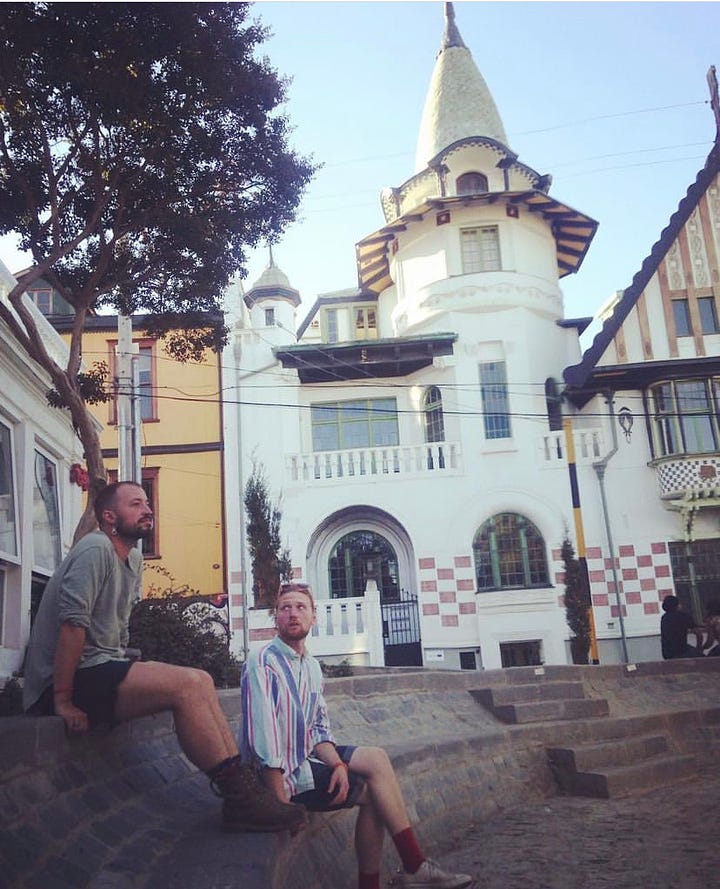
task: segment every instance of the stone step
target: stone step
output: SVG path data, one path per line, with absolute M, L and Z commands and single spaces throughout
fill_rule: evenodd
M 592 772 L 566 773 L 567 783 L 560 783 L 563 790 L 570 795 L 609 799 L 629 796 L 696 776 L 697 772 L 697 763 L 694 755 L 673 755 L 656 757 L 638 763 Z
M 547 748 L 548 759 L 553 769 L 562 769 L 574 772 L 585 772 L 603 768 L 630 765 L 649 758 L 669 753 L 669 742 L 665 735 L 639 735 L 592 744 L 586 744 L 570 748 L 566 747 L 557 747 Z
M 474 698 L 490 709 L 502 705 L 520 702 L 542 701 L 564 699 L 584 699 L 584 688 L 582 682 L 566 681 L 541 681 L 530 684 L 522 684 L 500 685 L 470 691 Z
M 512 704 L 500 705 L 492 708 L 495 715 L 504 722 L 511 724 L 524 724 L 529 723 L 602 717 L 609 716 L 609 707 L 606 699 L 576 699 L 574 700 L 560 700 L 519 702 Z

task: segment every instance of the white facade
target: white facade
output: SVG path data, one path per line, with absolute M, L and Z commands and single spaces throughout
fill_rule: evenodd
M 664 346 L 642 355 L 646 329 L 665 344 L 667 321 L 657 283 L 649 282 L 639 333 L 609 335 L 622 321 L 615 307 L 593 349 L 582 357 L 578 337 L 590 319 L 565 320 L 560 278 L 579 269 L 597 224 L 549 195 L 550 179 L 521 164 L 506 144 L 498 112 L 456 29 L 451 10 L 421 124 L 416 172 L 401 186 L 384 190 L 381 201 L 386 225 L 357 243 L 359 288 L 321 296 L 293 339 L 286 323 L 271 341 L 258 327 L 257 306 L 274 302 L 266 276 L 277 277 L 277 308 L 287 313 L 289 284 L 271 267 L 242 302 L 235 296 L 236 327 L 226 362 L 225 392 L 239 404 L 227 417 L 228 490 L 240 492 L 255 459 L 262 462 L 272 493 L 282 496 L 282 526 L 297 577 L 310 582 L 318 600 L 318 633 L 313 648 L 328 658 L 373 663 L 423 663 L 429 666 L 474 669 L 533 663 L 565 663 L 569 657 L 559 548 L 566 533 L 579 551 L 584 536 L 600 661 L 658 659 L 659 604 L 673 586 L 670 545 L 683 538 L 683 517 L 658 495 L 658 471 L 644 421 L 642 373 L 627 390 L 611 383 L 614 364 L 665 359 Z M 239 496 L 228 496 L 233 624 L 240 649 L 243 579 L 250 589 Z M 417 649 L 410 653 L 393 634 L 409 616 L 382 608 L 402 598 L 401 590 L 417 596 L 420 621 Z M 244 636 L 250 645 L 273 632 L 266 612 L 253 612 Z M 695 534 L 716 534 L 717 515 L 705 509 L 695 520 Z M 635 424 L 628 441 L 618 425 L 618 410 L 630 407 Z M 559 411 L 570 420 L 576 461 L 571 460 Z M 575 510 L 569 475 L 575 462 L 581 510 Z M 679 339 L 674 353 L 683 358 L 698 348 Z M 719 337 L 703 342 L 703 355 L 718 354 Z M 469 96 L 481 104 L 476 113 L 463 113 Z M 611 371 L 604 381 L 592 376 L 597 365 Z
M 48 375 L 26 355 L 4 324 L 0 322 L 0 495 L 0 682 L 22 666 L 26 641 L 29 635 L 31 610 L 46 581 L 69 548 L 81 511 L 81 489 L 69 481 L 71 464 L 82 462 L 82 450 L 67 412 L 49 407 L 45 396 L 51 384 Z M 60 360 L 65 353 L 64 343 L 39 311 L 26 299 L 28 310 L 34 314 L 47 348 Z M 0 297 L 8 306 L 7 295 L 16 282 L 4 265 L 0 262 Z

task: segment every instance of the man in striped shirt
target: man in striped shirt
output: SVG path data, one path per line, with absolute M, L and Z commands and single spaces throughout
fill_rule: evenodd
M 336 746 L 331 732 L 323 693 L 321 666 L 306 650 L 305 641 L 316 618 L 312 592 L 306 584 L 290 583 L 280 586 L 275 613 L 277 635 L 270 642 L 250 654 L 243 679 L 243 751 L 261 767 L 261 778 L 282 802 L 292 801 L 316 812 L 359 806 L 355 840 L 359 871 L 358 889 L 380 889 L 380 865 L 385 829 L 391 834 L 403 866 L 393 883 L 402 887 L 448 889 L 462 889 L 474 881 L 469 875 L 446 873 L 423 855 L 413 831 L 395 772 L 385 751 L 375 747 Z

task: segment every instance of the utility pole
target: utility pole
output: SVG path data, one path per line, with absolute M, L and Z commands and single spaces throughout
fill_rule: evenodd
M 117 421 L 118 437 L 118 481 L 131 481 L 141 484 L 140 445 L 141 417 L 139 399 L 139 389 L 138 346 L 132 342 L 132 317 L 125 315 L 118 315 L 118 343 L 116 349 Z
M 124 315 L 118 315 L 118 342 L 116 348 L 116 360 L 115 364 L 117 393 L 118 468 L 118 481 L 133 481 L 132 436 L 131 402 L 132 392 L 132 320 L 130 316 Z

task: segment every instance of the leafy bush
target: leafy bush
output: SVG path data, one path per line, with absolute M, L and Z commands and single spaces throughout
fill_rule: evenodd
M 162 596 L 143 599 L 133 607 L 129 624 L 130 636 L 129 647 L 140 649 L 142 660 L 151 660 L 203 669 L 211 675 L 217 688 L 239 686 L 241 663 L 229 652 L 227 635 L 218 633 L 216 622 L 191 607 L 195 602 L 188 602 L 188 598 L 173 592 L 167 592 Z

